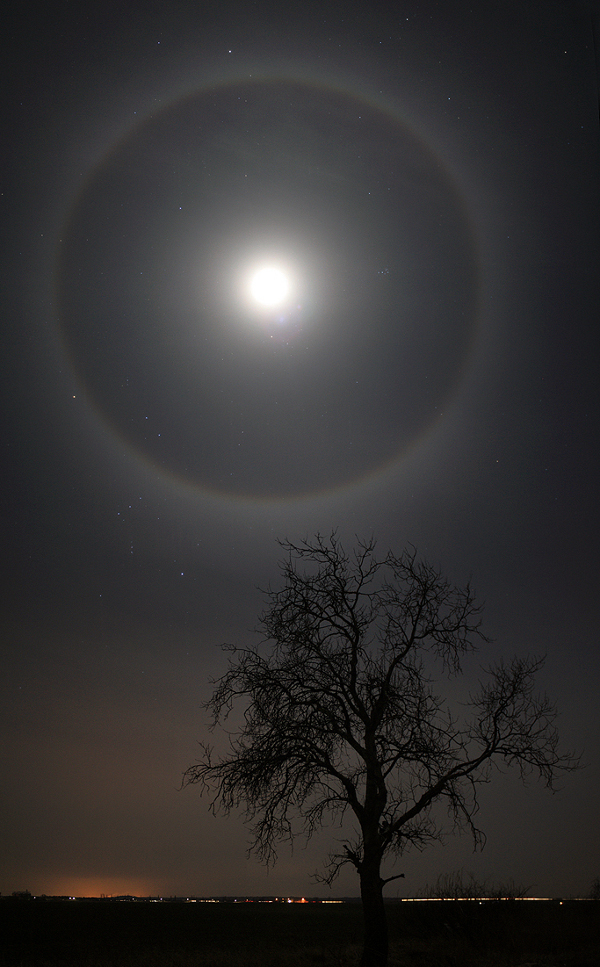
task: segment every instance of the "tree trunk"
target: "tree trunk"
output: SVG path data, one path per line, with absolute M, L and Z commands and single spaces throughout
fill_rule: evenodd
M 360 880 L 364 922 L 364 944 L 360 967 L 387 967 L 388 955 L 388 937 L 386 913 L 383 898 L 383 882 L 380 876 L 379 861 L 368 864 L 361 864 Z

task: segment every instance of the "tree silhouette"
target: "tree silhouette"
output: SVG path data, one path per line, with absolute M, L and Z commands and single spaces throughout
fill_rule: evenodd
M 350 863 L 359 875 L 364 918 L 363 967 L 385 967 L 389 947 L 382 887 L 401 874 L 382 876 L 383 859 L 395 860 L 411 846 L 421 849 L 451 829 L 468 828 L 479 845 L 484 836 L 475 823 L 478 785 L 488 781 L 494 760 L 516 767 L 523 778 L 533 773 L 552 788 L 559 773 L 576 767 L 577 759 L 558 750 L 554 705 L 534 691 L 534 678 L 543 660 L 515 658 L 488 669 L 465 714 L 458 717 L 451 700 L 442 698 L 431 684 L 461 673 L 461 658 L 486 639 L 480 629 L 481 611 L 469 586 L 456 588 L 411 549 L 378 557 L 374 540 L 361 541 L 349 555 L 334 534 L 297 544 L 282 542 L 287 557 L 281 564 L 283 586 L 266 590 L 267 605 L 258 622 L 264 641 L 257 647 L 223 646 L 231 652 L 229 667 L 204 707 L 212 714 L 213 727 L 225 721 L 235 704 L 243 709 L 243 725 L 231 736 L 229 753 L 215 758 L 210 746 L 202 743 L 202 759 L 185 771 L 183 785 L 196 783 L 211 796 L 212 810 L 243 807 L 253 836 L 251 848 L 266 863 L 275 861 L 277 842 L 312 832 L 332 818 L 351 831 L 339 851 L 332 853 L 321 880 L 331 884 L 343 865 Z

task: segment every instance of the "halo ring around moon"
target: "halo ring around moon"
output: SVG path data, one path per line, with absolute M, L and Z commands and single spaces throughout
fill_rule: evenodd
M 329 493 L 384 473 L 428 435 L 460 384 L 474 344 L 478 318 L 479 267 L 475 235 L 464 198 L 438 155 L 397 115 L 356 95 L 327 86 L 281 78 L 220 84 L 178 98 L 114 142 L 89 174 L 69 209 L 57 258 L 56 283 L 61 333 L 70 363 L 96 415 L 139 459 L 184 484 L 227 499 L 289 500 Z M 266 315 L 260 327 L 249 325 L 249 311 L 227 292 L 244 261 L 261 256 L 290 259 L 303 275 L 298 301 L 283 318 Z

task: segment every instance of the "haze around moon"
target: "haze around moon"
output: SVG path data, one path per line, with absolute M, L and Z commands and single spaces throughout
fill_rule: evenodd
M 479 256 L 466 203 L 435 153 L 401 119 L 346 92 L 283 79 L 276 84 L 255 80 L 211 87 L 170 104 L 113 146 L 85 183 L 71 207 L 61 240 L 56 275 L 61 335 L 71 364 L 95 412 L 117 437 L 159 470 L 206 492 L 253 499 L 284 500 L 333 490 L 384 471 L 436 424 L 465 373 L 478 323 Z

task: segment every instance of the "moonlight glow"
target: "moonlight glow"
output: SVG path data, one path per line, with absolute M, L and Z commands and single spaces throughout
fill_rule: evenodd
M 289 293 L 289 280 L 285 272 L 274 266 L 265 266 L 256 271 L 251 278 L 250 287 L 251 294 L 254 300 L 265 307 L 277 306 L 283 302 Z

